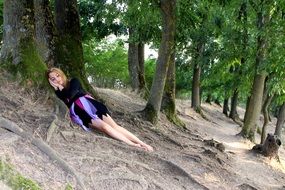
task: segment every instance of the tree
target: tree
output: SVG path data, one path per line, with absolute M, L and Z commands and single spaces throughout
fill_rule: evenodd
M 161 107 L 162 97 L 164 89 L 171 53 L 174 49 L 175 24 L 175 10 L 176 0 L 160 0 L 160 7 L 162 18 L 162 36 L 161 43 L 159 49 L 158 57 L 156 65 L 156 69 L 150 92 L 150 95 L 144 111 L 143 111 L 147 119 L 153 123 L 156 123 L 158 119 L 159 113 Z
M 132 89 L 140 93 L 145 97 L 148 97 L 149 91 L 146 85 L 145 77 L 144 64 L 144 50 L 145 44 L 152 40 L 155 41 L 157 37 L 156 37 L 160 32 L 158 28 L 159 18 L 159 12 L 153 1 L 138 1 L 126 0 L 122 2 L 127 3 L 127 9 L 123 11 L 122 18 L 123 23 L 128 29 L 128 42 L 129 46 L 128 51 L 128 60 L 129 72 L 131 83 Z
M 180 126 L 184 127 L 185 125 L 178 117 L 176 113 L 175 97 L 176 91 L 176 86 L 175 67 L 175 49 L 173 49 L 173 50 L 171 53 L 167 75 L 166 81 L 164 89 L 164 92 L 162 100 L 161 111 L 164 112 L 168 119 L 169 120 L 175 124 L 179 126 Z
M 44 84 L 45 78 L 44 72 L 45 74 L 46 67 L 40 56 L 39 56 L 34 38 L 35 29 L 34 8 L 33 1 L 25 0 L 21 1 L 13 0 L 5 0 L 4 3 L 4 12 L 3 10 L 4 20 L 3 45 L 1 49 L 1 63 L 6 63 L 7 67 L 11 69 L 14 73 L 18 73 L 24 78 L 35 83 Z
M 269 2 L 265 1 L 260 1 L 259 4 L 251 2 L 253 7 L 256 11 L 257 26 L 256 26 L 258 33 L 256 40 L 257 48 L 256 47 L 255 71 L 254 81 L 252 85 L 251 93 L 245 115 L 244 125 L 241 132 L 242 136 L 246 137 L 252 141 L 254 141 L 256 126 L 261 110 L 262 106 L 262 100 L 263 96 L 265 79 L 269 75 L 266 69 L 266 63 L 265 58 L 266 60 L 267 51 L 269 47 L 269 42 L 265 35 L 268 31 L 268 24 L 272 21 L 270 17 L 271 16 L 270 12 L 273 5 L 271 4 L 268 5 Z
M 277 135 L 281 140 L 281 134 L 282 130 L 285 120 L 285 103 L 283 103 L 279 110 L 278 116 L 277 117 L 277 121 L 275 130 L 274 135 Z
M 83 56 L 82 39 L 80 26 L 80 22 L 78 10 L 77 1 L 75 0 L 55 0 L 55 8 L 56 26 L 58 34 L 58 38 L 57 42 L 56 49 L 57 60 L 55 65 L 62 68 L 68 75 L 79 78 L 86 90 L 93 94 L 93 95 L 99 97 L 90 85 L 87 80 L 85 71 L 84 67 Z
M 43 60 L 47 65 L 49 67 L 54 66 L 56 57 L 55 53 L 56 53 L 55 49 L 56 35 L 55 26 L 53 17 L 49 2 L 49 0 L 36 0 L 38 1 L 34 1 L 35 13 L 35 35 L 37 44 L 37 48 Z

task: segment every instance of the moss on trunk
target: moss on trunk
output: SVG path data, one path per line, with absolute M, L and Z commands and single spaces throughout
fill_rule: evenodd
M 6 62 L 5 67 L 12 73 L 17 76 L 19 76 L 22 81 L 23 82 L 29 86 L 38 86 L 42 87 L 47 86 L 47 83 L 45 75 L 47 68 L 41 57 L 38 54 L 34 40 L 30 38 L 26 38 L 21 40 L 20 45 L 19 52 L 20 50 L 20 56 L 17 58 L 20 59 L 20 60 L 18 64 L 12 64 L 11 60 L 6 60 Z

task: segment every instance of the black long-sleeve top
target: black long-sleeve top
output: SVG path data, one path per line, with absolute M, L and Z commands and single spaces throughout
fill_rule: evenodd
M 60 98 L 69 108 L 75 100 L 80 97 L 85 95 L 86 93 L 83 89 L 80 82 L 77 78 L 72 78 L 68 84 L 66 88 L 64 88 L 60 91 L 61 90 L 56 90 L 55 93 L 59 99 Z

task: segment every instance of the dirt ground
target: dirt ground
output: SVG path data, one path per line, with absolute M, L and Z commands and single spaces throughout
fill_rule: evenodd
M 253 144 L 236 135 L 241 129 L 237 124 L 222 114 L 222 108 L 218 105 L 203 104 L 203 111 L 207 119 L 203 118 L 192 110 L 189 100 L 177 100 L 177 111 L 180 118 L 186 125 L 186 130 L 179 128 L 168 122 L 164 115 L 160 115 L 159 123 L 155 127 L 140 117 L 139 111 L 143 109 L 146 102 L 137 95 L 127 90 L 119 91 L 107 89 L 96 89 L 101 96 L 105 99 L 115 121 L 135 134 L 141 139 L 154 147 L 155 151 L 150 153 L 127 145 L 95 132 L 87 133 L 77 126 L 71 124 L 67 115 L 58 114 L 58 118 L 55 123 L 57 127 L 51 138 L 47 140 L 47 133 L 56 112 L 55 106 L 45 92 L 26 91 L 15 82 L 10 82 L 2 78 L 0 82 L 0 117 L 8 119 L 35 137 L 44 141 L 70 166 L 74 169 L 88 190 L 178 190 L 191 189 L 230 190 L 234 189 L 249 190 L 255 189 L 266 190 L 278 190 L 285 189 L 285 169 L 274 159 L 270 160 L 261 156 L 249 152 Z M 65 171 L 58 163 L 51 159 L 37 147 L 33 145 L 29 139 L 25 139 L 4 129 L 0 129 L 0 159 L 9 162 L 24 176 L 32 179 L 38 183 L 43 190 L 64 190 L 67 184 L 71 184 L 76 189 L 82 189 L 73 175 Z M 214 140 L 225 145 L 225 151 L 222 151 L 207 140 Z M 279 152 L 281 162 L 285 167 L 285 151 L 283 145 Z M 276 120 L 274 117 L 269 127 L 270 133 L 274 128 Z M 244 115 L 244 110 L 239 109 L 240 116 Z M 35 94 L 43 94 L 39 97 Z

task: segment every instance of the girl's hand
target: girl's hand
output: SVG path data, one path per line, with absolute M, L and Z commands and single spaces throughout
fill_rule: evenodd
M 48 79 L 51 86 L 56 90 L 60 89 L 59 88 L 59 85 L 55 83 L 50 79 Z

